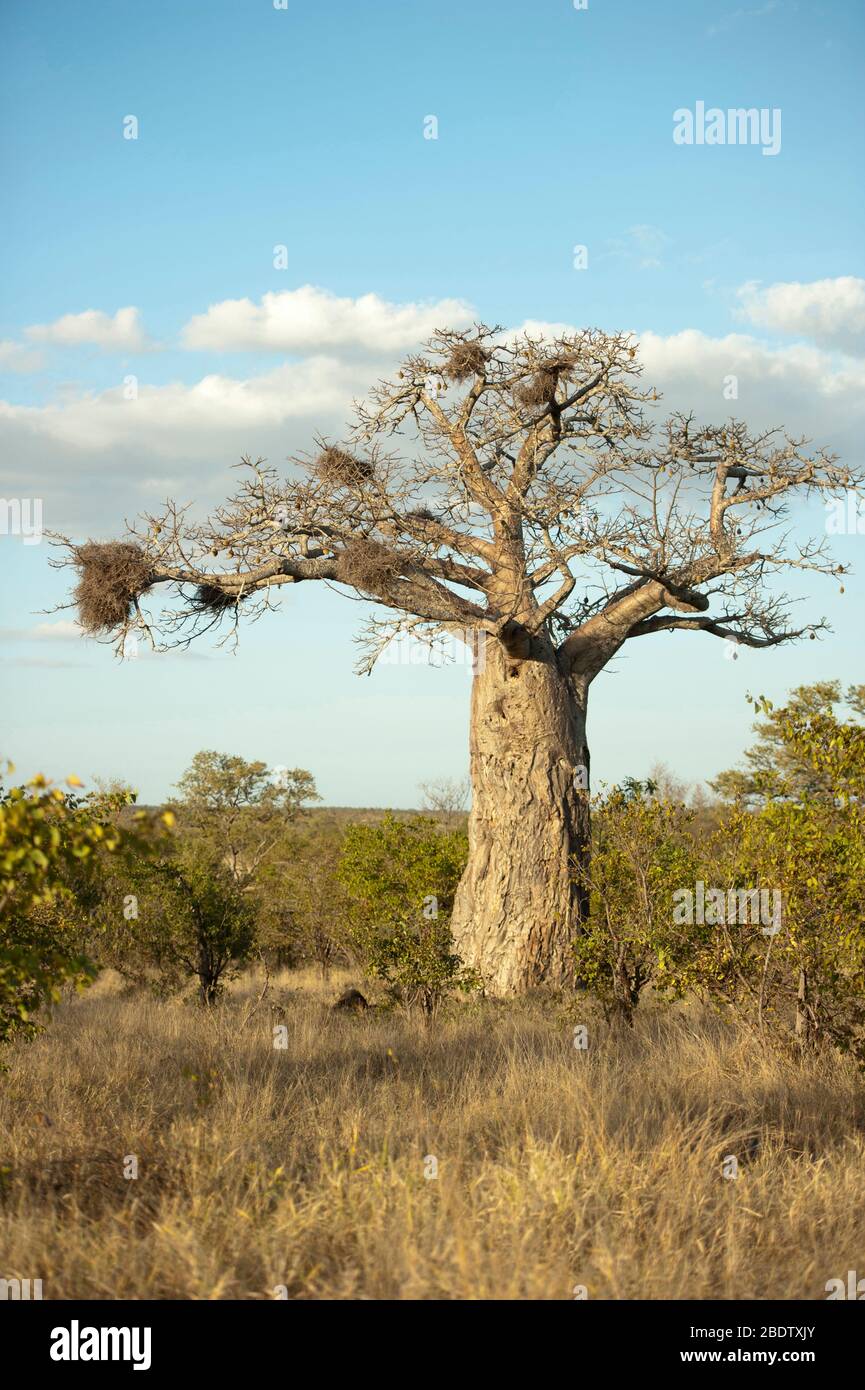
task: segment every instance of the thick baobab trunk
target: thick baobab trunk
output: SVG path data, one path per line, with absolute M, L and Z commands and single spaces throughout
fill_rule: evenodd
M 563 671 L 551 646 L 540 648 L 536 659 L 515 659 L 497 642 L 488 639 L 473 680 L 470 746 L 472 790 L 469 861 L 456 896 L 452 920 L 455 946 L 465 963 L 478 971 L 489 994 L 501 995 L 523 992 L 539 984 L 570 985 L 574 977 L 572 944 L 582 913 L 582 894 L 575 880 L 575 867 L 587 850 L 589 826 L 588 779 L 584 692 Z

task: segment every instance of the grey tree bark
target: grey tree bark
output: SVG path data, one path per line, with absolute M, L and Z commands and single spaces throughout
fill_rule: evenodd
M 478 971 L 489 994 L 520 993 L 539 985 L 566 986 L 573 983 L 572 943 L 584 909 L 574 870 L 588 848 L 589 818 L 585 688 L 564 669 L 560 656 L 546 639 L 538 639 L 525 660 L 514 656 L 499 642 L 487 639 L 473 683 L 470 737 L 472 804 L 469 823 L 470 857 L 455 900 L 452 924 L 455 947 L 467 965 Z

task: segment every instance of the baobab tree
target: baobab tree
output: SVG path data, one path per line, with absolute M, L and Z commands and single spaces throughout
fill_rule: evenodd
M 442 331 L 360 404 L 343 443 L 316 440 L 316 453 L 297 461 L 287 481 L 267 464 L 246 459 L 238 492 L 205 523 L 174 503 L 134 524 L 123 541 L 67 546 L 80 575 L 74 597 L 85 631 L 111 636 L 120 650 L 136 630 L 158 646 L 188 642 L 223 623 L 234 637 L 239 615 L 262 616 L 286 584 L 323 581 L 378 605 L 364 636 L 361 669 L 366 671 L 399 631 L 433 642 L 457 633 L 472 650 L 470 858 L 456 898 L 452 925 L 457 949 L 495 994 L 572 980 L 571 944 L 585 906 L 578 885 L 589 838 L 588 696 L 593 681 L 628 642 L 687 630 L 760 649 L 818 634 L 822 621 L 795 626 L 777 577 L 792 569 L 841 576 L 823 537 L 797 544 L 787 523 L 794 497 L 859 490 L 863 481 L 826 452 L 777 429 L 753 435 L 741 421 L 711 426 L 682 413 L 656 419 L 658 394 L 643 384 L 637 344 L 630 335 L 588 330 L 544 338 L 478 326 L 466 332 Z M 168 610 L 154 614 L 152 597 L 160 589 L 174 592 Z

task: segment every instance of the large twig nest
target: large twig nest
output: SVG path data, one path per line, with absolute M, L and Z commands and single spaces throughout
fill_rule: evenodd
M 74 562 L 80 576 L 73 593 L 73 600 L 77 607 L 79 623 L 84 631 L 92 634 L 113 632 L 122 627 L 130 618 L 134 602 L 149 586 L 153 578 L 150 564 L 143 550 L 133 542 L 98 542 L 88 541 L 74 551 Z
M 482 374 L 485 370 L 487 361 L 487 353 L 476 340 L 475 342 L 459 342 L 453 348 L 443 368 L 444 374 L 453 381 L 461 382 L 473 376 Z
M 517 386 L 514 394 L 521 405 L 528 408 L 533 409 L 546 404 L 554 398 L 557 382 L 556 372 L 545 369 L 536 372 L 529 380 Z
M 374 593 L 387 589 L 390 584 L 402 571 L 405 561 L 395 552 L 376 541 L 363 539 L 352 542 L 340 553 L 337 563 L 337 576 L 339 580 L 365 592 Z
M 230 608 L 236 607 L 238 603 L 238 595 L 227 592 L 215 584 L 205 583 L 196 587 L 193 602 L 194 607 L 199 611 L 220 615 Z
M 545 369 L 549 372 L 567 378 L 577 363 L 578 359 L 575 353 L 567 351 L 548 358 Z
M 315 462 L 315 472 L 321 480 L 332 486 L 356 486 L 371 478 L 374 470 L 371 463 L 335 446 L 331 446 L 322 450 Z

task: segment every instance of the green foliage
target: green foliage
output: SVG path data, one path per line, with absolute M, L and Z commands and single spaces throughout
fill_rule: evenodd
M 771 784 L 763 782 L 762 805 L 753 812 L 741 801 L 728 811 L 715 844 L 716 863 L 725 865 L 729 881 L 763 886 L 781 895 L 782 919 L 778 933 L 768 933 L 758 926 L 741 924 L 713 934 L 695 972 L 695 983 L 752 1019 L 765 1036 L 793 1042 L 804 1051 L 829 1042 L 865 1061 L 865 727 L 856 720 L 841 721 L 825 700 L 805 706 L 799 690 L 787 706 L 775 710 L 766 700 L 757 704 L 768 717 L 780 754 Z
M 629 781 L 596 804 L 592 862 L 584 872 L 590 895 L 591 917 L 575 946 L 579 979 L 599 996 L 608 1015 L 630 1019 L 645 986 L 654 985 L 657 997 L 679 997 L 691 991 L 750 1022 L 766 1042 L 805 1051 L 830 1044 L 865 1061 L 865 727 L 856 716 L 861 713 L 863 688 L 849 691 L 850 720 L 838 717 L 838 685 L 830 682 L 794 691 L 788 704 L 776 709 L 766 700 L 754 701 L 763 740 L 749 774 L 709 835 L 696 833 L 692 813 L 679 802 L 652 794 L 651 786 Z M 699 883 L 701 908 L 694 911 Z
M 683 971 L 695 948 L 693 932 L 674 925 L 673 895 L 677 887 L 694 879 L 697 857 L 691 832 L 692 813 L 679 803 L 655 796 L 655 783 L 629 779 L 594 802 L 592 859 L 580 872 L 581 881 L 589 896 L 590 914 L 575 942 L 577 980 L 599 998 L 608 1019 L 630 1021 L 644 989 L 651 984 L 662 990 L 680 992 Z
M 199 843 L 192 840 L 175 844 L 173 853 L 139 861 L 132 881 L 134 912 L 116 919 L 108 959 L 127 979 L 148 985 L 163 995 L 178 990 L 191 977 L 197 978 L 199 999 L 206 1006 L 215 1003 L 227 978 L 247 961 L 256 941 L 255 897 L 238 882 L 227 866 Z
M 258 941 L 286 949 L 296 963 L 295 920 L 285 882 L 297 849 L 296 823 L 306 803 L 318 799 L 312 775 L 303 769 L 270 770 L 266 763 L 206 750 L 197 753 L 178 784 L 179 796 L 170 803 L 178 828 L 170 853 L 140 866 L 134 883 L 137 916 L 121 919 L 115 910 L 108 954 L 113 964 L 128 977 L 165 992 L 181 987 L 191 974 L 198 978 L 200 1000 L 211 1005 L 217 998 L 225 978 L 247 960 Z
M 0 793 L 0 1043 L 18 1034 L 32 1036 L 36 1029 L 36 1014 L 41 1005 L 57 1000 L 63 984 L 85 985 L 96 974 L 96 966 L 84 948 L 85 925 L 102 898 L 106 861 L 141 849 L 142 812 L 122 836 L 116 814 L 131 798 L 105 794 L 82 797 L 51 784 L 41 776 Z M 81 787 L 79 779 L 70 776 L 67 787 Z
M 250 884 L 269 856 L 284 850 L 287 833 L 307 802 L 319 800 L 312 775 L 303 769 L 271 769 L 262 761 L 248 761 L 240 757 L 205 750 L 196 754 L 189 768 L 178 783 L 179 796 L 171 805 L 177 816 L 184 838 L 193 838 L 208 846 L 213 856 L 222 858 L 238 882 Z
M 346 928 L 351 904 L 338 873 L 342 850 L 342 834 L 337 828 L 306 822 L 303 836 L 296 835 L 282 853 L 274 854 L 261 866 L 256 885 L 258 907 L 259 941 L 266 957 L 280 966 L 316 965 L 326 979 L 332 966 L 346 957 L 348 940 Z
M 760 970 L 755 1002 L 759 1022 L 788 1036 L 792 1015 L 795 1040 L 805 1050 L 828 1041 L 865 1061 L 865 829 L 862 806 L 855 802 L 833 808 L 823 802 L 770 800 L 759 814 L 748 819 L 735 814 L 726 830 L 737 840 L 739 857 L 748 870 L 780 892 L 784 917 L 778 936 L 764 940 L 754 963 Z
M 442 831 L 433 820 L 419 816 L 404 822 L 388 815 L 379 826 L 352 825 L 346 831 L 338 876 L 352 899 L 349 933 L 353 945 L 368 972 L 386 983 L 392 996 L 408 1007 L 419 1007 L 427 1017 L 435 1013 L 445 996 L 454 989 L 469 991 L 478 983 L 453 950 L 449 923 L 455 892 L 468 855 L 467 836 L 461 831 Z
M 865 686 L 850 686 L 843 698 L 839 681 L 826 681 L 794 688 L 783 708 L 775 709 L 766 700 L 753 700 L 755 712 L 764 716 L 753 725 L 759 741 L 745 754 L 746 768 L 723 771 L 710 785 L 724 800 L 744 800 L 749 804 L 760 805 L 768 796 L 791 795 L 824 800 L 833 798 L 835 791 L 832 769 L 813 757 L 794 731 L 817 727 L 822 722 L 825 728 L 863 729 L 860 723 L 841 723 L 835 712 L 837 706 L 846 704 L 853 715 L 865 716 Z
M 135 796 L 120 785 L 83 797 L 40 779 L 0 794 L 0 1040 L 35 1030 L 35 1012 L 68 982 L 86 983 L 99 964 L 112 964 L 127 977 L 169 993 L 195 978 L 202 1002 L 213 1004 L 228 977 L 260 950 L 286 964 L 316 962 L 324 974 L 340 957 L 358 959 L 394 1000 L 432 1016 L 449 993 L 479 984 L 454 951 L 449 925 L 454 897 L 467 857 L 467 836 L 451 822 L 421 816 L 342 826 L 301 814 L 315 793 L 311 776 L 298 768 L 276 780 L 264 764 L 203 751 L 181 781 L 177 812 L 157 819 L 129 810 Z M 608 1018 L 629 1020 L 648 987 L 657 999 L 676 999 L 691 991 L 749 1021 L 766 1041 L 805 1050 L 832 1045 L 865 1061 L 865 689 L 848 690 L 845 717 L 837 682 L 797 688 L 781 709 L 756 699 L 760 739 L 744 781 L 724 784 L 733 799 L 700 821 L 671 784 L 629 779 L 594 802 L 592 862 L 578 868 L 591 910 L 574 946 L 577 981 L 597 995 Z M 682 897 L 693 900 L 697 887 L 714 912 L 681 915 Z M 760 893 L 781 904 L 777 920 L 752 911 Z M 165 837 L 161 821 L 178 829 Z

